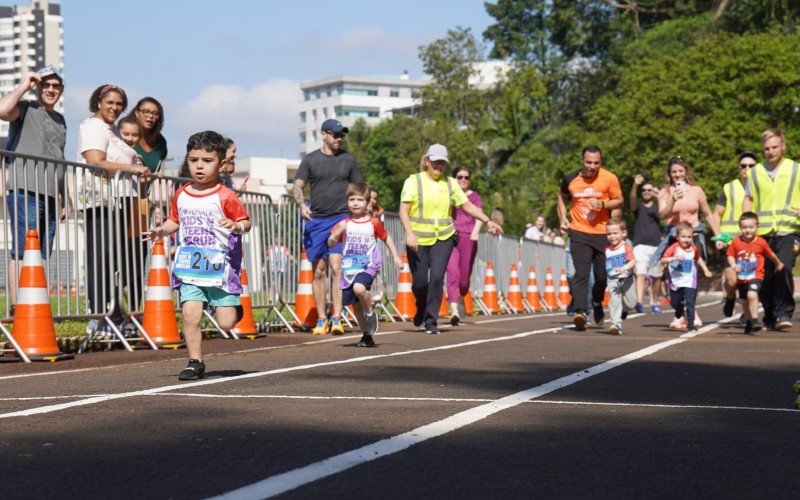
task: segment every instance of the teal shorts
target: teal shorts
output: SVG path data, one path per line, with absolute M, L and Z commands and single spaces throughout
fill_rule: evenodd
M 236 307 L 241 305 L 240 295 L 229 293 L 218 287 L 204 287 L 184 283 L 180 285 L 179 294 L 181 304 L 188 301 L 197 301 L 207 303 L 212 306 L 219 307 Z

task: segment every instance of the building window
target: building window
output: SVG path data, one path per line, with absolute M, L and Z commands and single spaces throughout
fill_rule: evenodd
M 303 132 L 303 133 L 298 134 L 300 135 L 300 141 L 301 143 L 305 143 L 307 139 L 307 134 Z
M 362 108 L 352 107 L 338 106 L 334 109 L 336 110 L 336 115 L 340 116 L 358 118 L 375 118 L 379 117 L 380 110 L 377 108 Z
M 400 93 L 399 89 L 390 89 L 390 97 L 399 97 Z
M 300 113 L 300 119 L 301 123 L 305 123 L 307 118 L 307 113 L 304 111 Z
M 354 88 L 343 88 L 343 93 L 347 95 L 378 96 L 378 89 Z
M 314 121 L 318 120 L 317 119 L 317 111 L 318 110 L 314 109 L 312 111 L 312 116 Z
M 315 129 L 312 133 L 313 141 L 316 142 L 318 137 L 317 131 Z
M 322 108 L 323 117 L 327 119 L 328 117 L 328 109 L 326 108 Z
M 304 99 L 305 101 L 309 101 L 310 99 L 310 93 L 307 91 L 305 91 L 304 94 Z

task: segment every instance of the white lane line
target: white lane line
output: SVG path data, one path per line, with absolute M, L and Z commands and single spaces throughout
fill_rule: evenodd
M 212 498 L 237 500 L 270 498 L 375 459 L 394 454 L 433 438 L 441 436 L 484 419 L 500 411 L 520 405 L 529 401 L 630 362 L 650 355 L 666 348 L 686 342 L 688 339 L 717 327 L 717 324 L 712 324 L 690 334 L 656 344 L 543 384 L 458 413 L 444 419 L 416 428 L 404 433 L 283 473 L 272 476 L 247 486 L 227 492 Z
M 490 402 L 495 400 L 488 398 L 447 398 L 372 396 L 328 396 L 298 395 L 254 395 L 226 394 L 174 393 L 158 393 L 153 396 L 164 397 L 181 397 L 235 399 L 277 399 L 300 400 L 355 400 L 378 401 L 438 402 Z M 794 413 L 800 416 L 800 411 L 788 408 L 756 407 L 747 407 L 724 405 L 696 405 L 674 404 L 642 403 L 582 401 L 531 400 L 526 403 L 535 404 L 569 405 L 584 406 L 608 406 L 656 408 L 695 409 L 755 411 L 776 412 L 787 412 Z
M 0 401 L 29 401 L 48 400 L 67 399 L 86 398 L 101 397 L 109 395 L 107 394 L 93 394 L 89 395 L 63 395 L 49 396 L 27 397 L 4 397 L 0 398 Z
M 178 389 L 184 389 L 261 377 L 276 374 L 280 374 L 323 367 L 348 364 L 407 355 L 439 351 L 472 346 L 488 343 L 519 339 L 534 335 L 559 331 L 560 327 L 541 329 L 500 337 L 470 341 L 454 344 L 443 345 L 435 347 L 367 356 L 362 356 L 340 360 L 293 366 L 261 372 L 254 372 L 232 377 L 209 379 L 191 383 L 185 383 L 95 397 L 59 404 L 0 414 L 0 419 L 6 418 L 28 416 L 42 414 L 119 399 L 141 396 L 145 396 Z

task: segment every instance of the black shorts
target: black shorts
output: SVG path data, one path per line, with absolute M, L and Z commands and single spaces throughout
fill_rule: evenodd
M 720 258 L 723 269 L 726 269 L 731 267 L 728 260 L 727 255 L 727 247 L 718 250 L 718 254 Z
M 739 299 L 746 299 L 749 291 L 759 292 L 762 286 L 763 280 L 752 280 L 748 282 L 743 284 L 738 284 L 737 287 L 739 294 Z
M 357 283 L 364 285 L 367 290 L 371 290 L 371 286 L 375 277 L 365 272 L 361 272 L 356 275 L 353 281 L 349 287 L 342 290 L 342 305 L 345 306 L 353 304 L 359 301 L 353 289 L 354 284 Z

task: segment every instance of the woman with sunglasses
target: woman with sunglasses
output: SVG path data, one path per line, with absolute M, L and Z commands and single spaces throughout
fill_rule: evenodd
M 692 176 L 690 166 L 681 156 L 671 157 L 668 163 L 665 178 L 667 185 L 661 189 L 658 196 L 659 216 L 667 222 L 663 239 L 650 261 L 651 266 L 656 264 L 660 259 L 667 246 L 677 241 L 675 237 L 675 226 L 680 222 L 686 222 L 694 228 L 693 242 L 699 248 L 704 261 L 708 261 L 708 253 L 704 234 L 706 227 L 700 221 L 699 216 L 701 211 L 706 223 L 711 229 L 715 237 L 719 237 L 720 233 L 718 224 L 709 207 L 705 193 Z M 702 323 L 696 314 L 694 326 L 699 328 Z M 681 325 L 677 324 L 675 320 L 671 323 L 669 327 L 679 329 Z
M 458 186 L 455 180 L 445 175 L 444 171 L 449 163 L 447 148 L 439 143 L 430 146 L 421 160 L 419 172 L 406 179 L 401 194 L 399 217 L 406 234 L 406 245 L 409 265 L 412 275 L 412 289 L 416 303 L 416 313 L 413 320 L 415 327 L 425 325 L 426 334 L 441 334 L 437 324 L 438 315 L 442 297 L 445 269 L 459 237 L 452 216 L 452 207 L 459 207 L 472 217 L 485 223 L 490 232 L 502 232 L 502 227 L 493 221 L 467 198 L 465 191 Z
M 454 223 L 458 238 L 447 265 L 446 283 L 447 287 L 447 295 L 451 310 L 450 324 L 454 326 L 460 323 L 459 303 L 469 292 L 471 274 L 477 251 L 477 244 L 482 223 L 479 219 L 469 214 L 461 207 L 453 207 L 452 212 Z M 457 166 L 453 173 L 458 185 L 472 204 L 478 208 L 482 208 L 482 200 L 478 193 L 470 189 L 470 172 L 465 166 Z
M 144 164 L 153 173 L 157 172 L 161 163 L 167 156 L 167 142 L 161 133 L 164 123 L 164 113 L 161 102 L 150 96 L 140 99 L 128 116 L 136 119 L 140 126 L 141 134 L 139 142 L 134 148 L 141 157 Z

